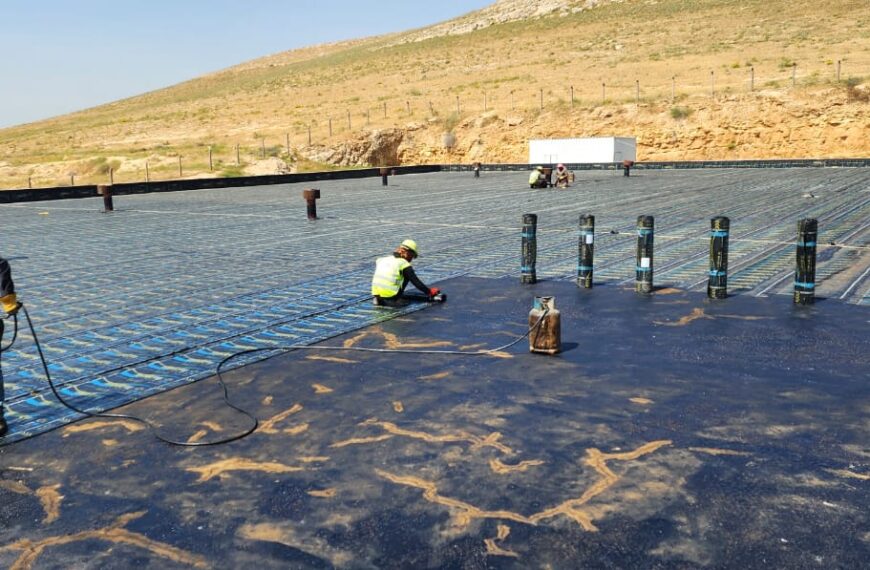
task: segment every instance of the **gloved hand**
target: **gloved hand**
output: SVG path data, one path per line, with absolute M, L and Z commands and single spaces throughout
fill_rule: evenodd
M 2 307 L 2 310 L 9 315 L 13 315 L 17 313 L 22 304 L 17 301 L 17 297 L 15 293 L 11 293 L 0 298 L 0 307 Z
M 429 297 L 433 297 L 441 293 L 441 289 L 434 287 L 433 287 L 429 289 Z

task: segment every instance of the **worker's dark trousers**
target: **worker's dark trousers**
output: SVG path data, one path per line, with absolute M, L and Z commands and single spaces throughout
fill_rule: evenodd
M 387 298 L 375 296 L 376 298 L 376 304 L 381 306 L 396 307 L 403 307 L 415 303 L 422 303 L 431 301 L 429 297 L 417 294 L 401 294 L 401 293 L 393 297 Z

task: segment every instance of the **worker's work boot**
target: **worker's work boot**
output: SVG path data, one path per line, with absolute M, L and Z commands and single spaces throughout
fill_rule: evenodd
M 5 420 L 4 415 L 3 408 L 4 407 L 0 406 L 0 437 L 2 437 L 6 434 L 8 430 L 8 426 Z
M 384 304 L 380 296 L 373 296 L 373 305 L 378 306 L 384 306 Z

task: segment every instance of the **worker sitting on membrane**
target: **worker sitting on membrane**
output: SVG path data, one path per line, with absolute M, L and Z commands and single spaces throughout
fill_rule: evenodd
M 418 257 L 418 246 L 414 240 L 407 239 L 389 256 L 378 258 L 372 281 L 371 291 L 374 298 L 374 304 L 380 306 L 403 306 L 415 300 L 426 301 L 443 301 L 447 297 L 437 288 L 427 286 L 418 278 L 411 264 L 412 260 Z M 404 291 L 409 281 L 426 296 L 422 297 L 416 295 L 406 295 Z
M 529 182 L 530 188 L 548 188 L 548 179 L 544 171 L 544 166 L 537 166 L 531 173 L 529 177 Z
M 558 188 L 568 188 L 570 175 L 568 170 L 563 163 L 559 163 L 556 168 L 555 173 L 555 179 L 554 186 Z

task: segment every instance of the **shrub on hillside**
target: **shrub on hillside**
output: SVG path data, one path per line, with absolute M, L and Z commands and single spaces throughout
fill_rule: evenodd
M 677 120 L 681 120 L 686 118 L 691 115 L 692 111 L 688 107 L 680 106 L 676 106 L 671 108 L 670 113 L 672 118 Z

